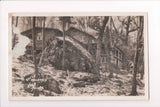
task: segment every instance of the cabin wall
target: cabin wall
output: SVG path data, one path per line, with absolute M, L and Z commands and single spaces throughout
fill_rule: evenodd
M 112 49 L 114 50 L 110 52 L 110 62 L 107 62 L 107 54 L 102 54 L 101 57 L 101 70 L 104 71 L 108 71 L 106 72 L 110 71 L 113 72 L 117 72 L 118 70 L 122 68 L 123 62 L 122 54 L 121 51 L 115 48 L 116 49 Z
M 118 66 L 120 68 L 122 68 L 123 60 L 123 56 L 121 52 L 122 51 L 120 51 L 116 49 L 114 49 L 111 53 L 111 63 Z
M 49 31 L 45 30 L 44 29 L 45 42 L 47 45 L 47 41 L 54 37 L 61 36 L 63 35 L 57 33 L 56 31 L 52 30 Z M 42 32 L 37 32 L 36 35 L 36 39 L 37 37 L 36 42 L 37 48 L 38 50 L 42 49 L 42 43 L 43 37 L 42 36 Z

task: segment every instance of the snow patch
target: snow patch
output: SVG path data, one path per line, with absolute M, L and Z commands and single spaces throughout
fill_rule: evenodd
M 12 57 L 14 58 L 18 58 L 20 56 L 25 54 L 26 47 L 30 42 L 30 40 L 27 36 L 21 35 L 19 29 L 17 27 L 13 27 L 14 30 L 13 31 L 16 35 L 17 33 L 18 38 L 18 42 L 14 47 L 12 53 L 13 54 Z

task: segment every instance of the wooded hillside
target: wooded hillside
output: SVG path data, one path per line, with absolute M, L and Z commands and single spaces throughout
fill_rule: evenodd
M 85 95 L 102 95 L 111 96 L 116 95 L 118 96 L 123 95 L 127 96 L 144 95 L 144 73 L 145 75 L 144 68 L 144 17 L 142 16 L 77 16 L 45 17 L 25 17 L 13 16 L 12 19 L 12 50 L 15 51 L 15 48 L 20 47 L 19 50 L 21 50 L 21 46 L 25 41 L 29 39 L 31 41 L 25 47 L 25 52 L 17 58 L 13 57 L 13 64 L 12 68 L 13 78 L 13 89 L 12 94 L 15 96 L 38 96 L 42 95 L 49 96 L 59 96 L 70 95 L 74 96 Z M 25 38 L 21 41 L 22 36 Z M 18 32 L 14 30 L 18 28 Z M 16 86 L 19 85 L 20 87 Z

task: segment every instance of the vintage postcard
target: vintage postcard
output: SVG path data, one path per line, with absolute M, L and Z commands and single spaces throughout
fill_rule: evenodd
M 149 94 L 148 89 L 149 88 L 148 81 L 148 56 L 147 23 L 147 13 L 123 13 L 119 12 L 113 13 L 96 13 L 89 12 L 87 13 L 10 13 L 8 18 L 9 20 L 9 99 L 12 100 L 148 100 Z

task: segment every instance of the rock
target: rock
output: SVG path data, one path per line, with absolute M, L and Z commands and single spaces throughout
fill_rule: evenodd
M 20 56 L 18 59 L 23 62 L 27 62 L 27 60 L 25 56 L 23 55 L 24 56 Z
M 73 79 L 75 79 L 77 81 L 81 81 L 93 83 L 95 83 L 100 79 L 96 76 L 91 77 L 89 76 L 85 76 L 82 78 L 73 77 Z
M 65 65 L 64 69 L 67 70 L 71 71 L 75 71 L 92 72 L 93 70 L 93 62 L 89 61 L 91 60 L 84 54 L 86 54 L 88 53 L 84 53 L 78 49 L 77 48 L 77 47 L 73 45 L 73 44 L 68 41 L 66 41 L 66 47 L 67 47 L 65 51 Z M 57 69 L 61 69 L 63 68 L 62 66 L 63 50 L 63 42 L 62 40 L 54 39 L 55 40 L 50 41 L 46 47 L 47 52 L 44 52 L 44 57 L 46 58 L 43 58 L 49 60 L 44 62 L 49 62 L 49 64 L 53 64 L 51 65 Z
M 52 91 L 58 94 L 62 94 L 62 92 L 59 87 L 59 84 L 56 80 L 52 79 L 48 81 L 48 90 Z
M 57 96 L 57 94 L 53 92 L 47 90 L 43 90 L 43 94 L 46 96 Z
M 30 93 L 33 93 L 33 89 L 28 86 L 30 85 L 25 83 L 24 86 L 24 90 Z
M 99 81 L 99 80 L 98 76 L 91 73 L 82 72 L 78 72 L 74 74 L 72 78 L 75 82 L 74 84 L 73 82 L 73 86 L 76 87 L 84 87 L 88 85 L 92 85 L 98 81 Z
M 72 79 L 76 81 L 77 82 L 73 83 L 73 86 L 76 87 L 85 87 L 87 85 L 93 85 L 95 83 L 99 80 L 98 76 L 97 76 L 93 74 L 84 73 L 78 72 L 80 73 L 75 73 L 77 74 L 73 75 Z
M 14 72 L 17 72 L 19 70 L 15 68 L 12 68 L 13 73 Z
M 77 83 L 73 83 L 73 86 L 76 87 L 85 87 L 86 83 L 85 85 L 85 82 L 81 82 Z
M 59 83 L 53 78 L 49 75 L 44 75 L 46 74 L 39 73 L 38 75 L 38 79 L 36 80 L 40 79 L 39 80 L 41 79 L 41 81 L 37 81 L 36 84 L 37 82 L 37 87 L 44 87 L 40 89 L 42 89 L 41 92 L 43 89 L 48 90 L 52 92 L 54 92 L 58 94 L 62 94 L 62 92 L 59 87 Z M 30 75 L 26 75 L 24 78 L 24 87 L 25 91 L 32 93 L 33 93 L 34 87 L 35 89 L 35 83 L 34 85 L 35 81 L 33 81 L 35 78 L 35 74 L 28 74 Z
M 17 78 L 15 77 L 21 78 L 21 76 L 19 74 L 15 73 L 13 73 L 13 77 L 14 77 Z
M 63 80 L 59 80 L 59 83 L 64 84 L 64 81 Z
M 126 95 L 126 92 L 122 91 L 118 91 L 117 94 L 118 96 L 122 96 Z
M 112 71 L 109 75 L 109 78 L 113 78 L 113 74 Z

